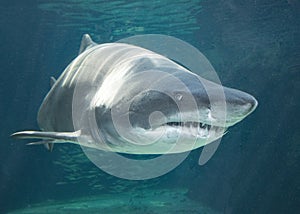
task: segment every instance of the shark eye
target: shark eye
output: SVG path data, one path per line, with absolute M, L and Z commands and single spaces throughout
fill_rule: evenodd
M 180 101 L 181 99 L 182 101 L 183 95 L 181 93 L 177 92 L 175 95 L 176 100 Z

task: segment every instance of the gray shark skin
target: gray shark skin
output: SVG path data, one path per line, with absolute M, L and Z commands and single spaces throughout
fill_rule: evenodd
M 68 66 L 57 80 L 51 78 L 52 86 L 40 107 L 37 119 L 41 131 L 23 131 L 14 133 L 12 137 L 23 139 L 37 139 L 41 140 L 28 145 L 44 144 L 51 151 L 54 143 L 73 143 L 86 147 L 108 151 L 132 154 L 151 154 L 178 153 L 192 150 L 210 143 L 223 136 L 227 129 L 245 118 L 257 107 L 257 102 L 254 97 L 244 92 L 234 89 L 225 87 L 207 80 L 193 73 L 170 59 L 146 49 L 125 43 L 115 43 L 97 44 L 92 41 L 88 34 L 83 36 L 79 54 Z M 223 108 L 219 94 L 221 88 L 225 102 Z M 82 103 L 78 109 L 80 110 L 79 117 L 74 109 L 78 102 Z M 121 122 L 123 117 L 131 122 L 129 124 Z M 179 86 L 174 79 L 179 81 L 184 87 Z M 193 101 L 195 105 L 189 104 L 189 100 Z M 93 123 L 87 122 L 92 118 Z M 161 74 L 158 79 L 157 74 Z M 160 90 L 150 90 L 156 88 Z

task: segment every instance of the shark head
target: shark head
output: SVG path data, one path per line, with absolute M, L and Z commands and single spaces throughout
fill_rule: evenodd
M 256 108 L 257 102 L 253 96 L 241 91 L 223 86 L 205 79 L 189 71 L 185 68 L 173 62 L 164 63 L 164 59 L 160 59 L 159 67 L 153 65 L 158 62 L 139 59 L 139 63 L 135 63 L 145 68 L 152 64 L 151 69 L 144 69 L 143 72 L 126 72 L 131 75 L 122 76 L 119 81 L 114 81 L 114 86 L 115 94 L 104 101 L 102 96 L 97 96 L 101 101 L 96 98 L 94 104 L 97 123 L 97 128 L 103 137 L 111 147 L 115 151 L 134 154 L 153 154 L 176 153 L 188 151 L 203 146 L 220 138 L 225 134 L 227 129 L 242 120 Z M 100 87 L 99 94 L 106 94 Z

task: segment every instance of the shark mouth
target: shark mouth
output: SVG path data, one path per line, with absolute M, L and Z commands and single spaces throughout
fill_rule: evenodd
M 185 122 L 178 122 L 172 121 L 174 122 L 167 122 L 161 125 L 162 128 L 166 128 L 167 131 L 175 131 L 180 132 L 183 134 L 187 134 L 193 136 L 191 137 L 203 138 L 201 139 L 213 138 L 219 136 L 219 137 L 223 135 L 226 130 L 226 127 L 217 126 L 200 122 L 189 121 Z
M 208 131 L 210 130 L 212 126 L 204 123 L 198 122 L 168 122 L 165 124 L 164 125 L 170 126 L 174 126 L 177 127 L 175 126 L 185 127 L 183 126 L 188 127 L 193 127 L 199 129 L 207 129 Z
M 201 122 L 196 122 L 191 120 L 183 121 L 170 120 L 145 129 L 141 127 L 137 127 L 126 132 L 122 136 L 126 141 L 132 143 L 128 148 L 131 152 L 133 149 L 135 153 L 140 154 L 144 154 L 143 146 L 142 149 L 138 150 L 140 145 L 144 146 L 148 146 L 147 148 L 147 152 L 153 154 L 179 153 L 192 150 L 198 148 L 216 140 L 222 137 L 226 132 L 227 127 L 223 127 Z M 139 145 L 138 147 L 131 146 L 133 145 Z

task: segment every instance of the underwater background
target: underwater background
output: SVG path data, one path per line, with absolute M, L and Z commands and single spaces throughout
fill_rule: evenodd
M 0 80 L 0 117 L 0 213 L 200 213 L 300 213 L 300 74 L 300 0 L 164 0 L 141 1 L 126 0 L 111 1 L 91 0 L 25 0 L 2 0 L 0 4 L 1 73 Z M 139 181 L 124 180 L 107 174 L 92 164 L 81 151 L 80 147 L 73 145 L 57 145 L 51 153 L 42 146 L 26 146 L 26 141 L 18 141 L 10 138 L 11 134 L 18 130 L 38 129 L 36 117 L 39 106 L 50 87 L 50 76 L 58 77 L 67 65 L 77 56 L 81 39 L 83 33 L 89 33 L 96 43 L 113 42 L 129 36 L 148 33 L 171 35 L 190 43 L 204 53 L 214 67 L 224 85 L 248 92 L 257 98 L 259 105 L 255 112 L 240 123 L 230 129 L 213 157 L 203 166 L 197 165 L 201 148 L 191 152 L 185 161 L 174 170 L 163 176 L 151 180 Z

